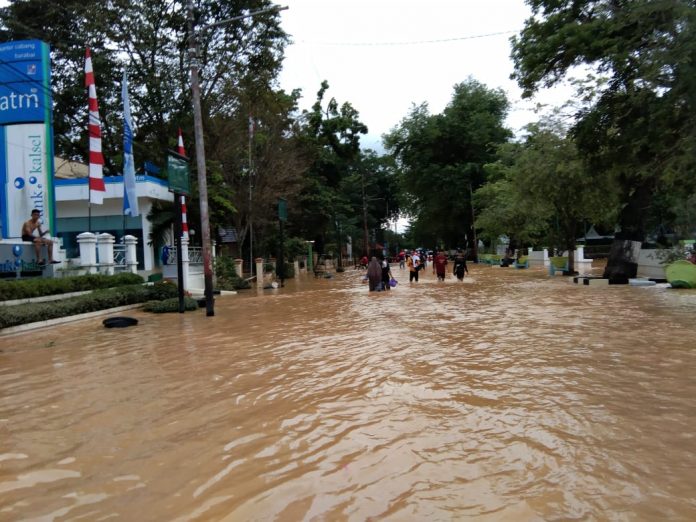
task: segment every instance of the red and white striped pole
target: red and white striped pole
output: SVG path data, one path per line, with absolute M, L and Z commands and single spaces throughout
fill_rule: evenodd
M 103 177 L 103 168 L 104 162 L 101 144 L 101 128 L 96 91 L 94 75 L 92 65 L 90 50 L 86 48 L 85 73 L 85 84 L 88 90 L 88 101 L 89 115 L 88 124 L 89 146 L 89 174 L 88 181 L 89 203 L 102 204 L 105 192 L 105 185 Z
M 187 222 L 187 213 L 185 196 L 181 196 L 182 227 L 182 236 L 187 239 L 189 238 L 189 230 Z M 182 132 L 180 128 L 178 130 L 178 140 L 177 151 L 179 155 L 186 156 L 186 152 L 184 146 Z

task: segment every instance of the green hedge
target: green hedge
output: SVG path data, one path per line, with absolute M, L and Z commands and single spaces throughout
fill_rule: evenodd
M 171 298 L 160 301 L 153 301 L 147 302 L 143 308 L 146 311 L 156 313 L 166 313 L 179 312 L 179 299 L 178 298 Z M 198 309 L 198 304 L 196 300 L 190 297 L 186 296 L 184 298 L 184 307 L 185 311 L 194 311 Z
M 61 278 L 43 278 L 0 281 L 0 301 L 23 299 L 74 292 L 110 288 L 141 283 L 145 280 L 137 274 L 127 273 L 122 273 L 115 275 L 94 274 Z
M 116 288 L 97 290 L 89 294 L 43 303 L 29 303 L 18 305 L 0 307 L 0 329 L 40 321 L 86 313 L 121 306 L 175 297 L 177 293 L 176 285 L 169 283 L 157 283 L 151 286 L 137 285 L 123 286 Z
M 215 260 L 214 268 L 217 282 L 215 283 L 218 290 L 237 290 L 251 287 L 249 283 L 240 277 L 236 272 L 235 264 L 232 258 L 225 256 L 218 256 Z

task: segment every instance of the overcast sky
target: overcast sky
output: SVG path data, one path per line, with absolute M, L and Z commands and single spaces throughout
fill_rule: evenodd
M 301 88 L 304 96 L 299 107 L 308 108 L 313 104 L 322 79 L 329 82 L 328 98 L 335 97 L 339 103 L 350 102 L 369 129 L 369 135 L 363 139 L 364 146 L 380 149 L 381 135 L 399 123 L 407 114 L 412 103 L 428 102 L 431 113 L 440 113 L 451 99 L 454 85 L 465 80 L 470 76 L 491 88 L 502 88 L 513 105 L 506 124 L 516 132 L 524 125 L 539 118 L 532 109 L 538 102 L 550 105 L 560 105 L 570 96 L 570 89 L 563 88 L 544 93 L 532 101 L 521 101 L 519 88 L 509 77 L 513 70 L 509 38 L 521 28 L 531 12 L 522 0 L 279 0 L 278 4 L 290 7 L 281 14 L 283 29 L 290 34 L 294 43 L 288 47 L 280 81 L 283 89 Z

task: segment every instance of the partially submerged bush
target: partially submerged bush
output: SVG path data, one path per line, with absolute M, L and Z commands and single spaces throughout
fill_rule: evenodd
M 179 312 L 179 299 L 178 298 L 171 298 L 160 301 L 151 301 L 146 303 L 143 308 L 146 311 L 156 313 L 166 313 Z M 184 311 L 194 311 L 198 309 L 198 304 L 196 300 L 190 297 L 184 297 Z
M 142 303 L 154 300 L 159 300 L 176 296 L 177 286 L 170 283 L 159 283 L 151 286 L 147 286 L 139 284 L 95 291 L 89 294 L 43 303 L 29 303 L 12 306 L 0 306 L 0 329 L 24 324 L 97 311 L 120 306 Z
M 218 256 L 215 260 L 216 287 L 221 290 L 235 290 L 249 288 L 250 284 L 242 278 L 236 272 L 234 260 L 225 256 Z
M 61 278 L 43 278 L 12 280 L 6 280 L 0 281 L 0 301 L 22 299 L 75 292 L 117 287 L 141 283 L 145 280 L 140 276 L 129 272 L 114 275 L 94 274 Z

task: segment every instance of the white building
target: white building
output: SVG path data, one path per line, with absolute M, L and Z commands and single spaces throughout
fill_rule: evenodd
M 61 238 L 67 258 L 77 258 L 79 254 L 76 236 L 82 232 L 109 233 L 115 236 L 117 243 L 124 235 L 129 234 L 138 238 L 138 257 L 140 270 L 152 271 L 158 263 L 157 258 L 156 245 L 147 245 L 151 228 L 147 215 L 155 200 L 174 201 L 174 195 L 168 189 L 168 181 L 150 176 L 140 175 L 136 177 L 137 198 L 140 216 L 132 217 L 123 215 L 123 176 L 104 177 L 106 190 L 103 204 L 89 206 L 88 201 L 88 179 L 84 177 L 60 178 L 58 171 L 54 180 L 56 219 L 56 230 L 51 233 Z

